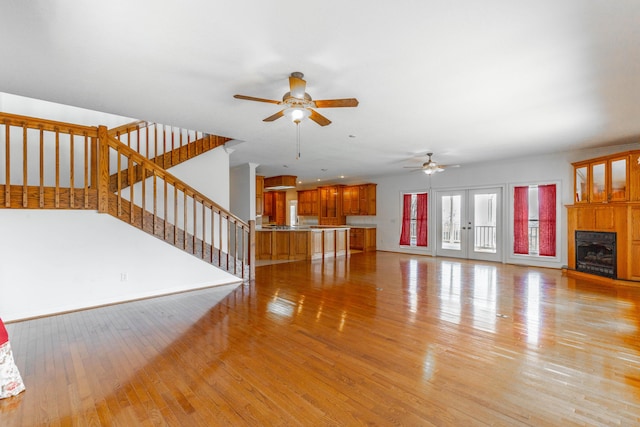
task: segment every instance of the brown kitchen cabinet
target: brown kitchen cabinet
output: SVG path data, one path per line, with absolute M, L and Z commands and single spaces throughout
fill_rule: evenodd
M 256 203 L 255 201 L 256 216 L 260 216 L 263 215 L 264 191 L 264 176 L 256 175 Z
M 346 218 L 342 211 L 342 205 L 343 199 L 342 194 L 344 186 L 327 186 L 318 188 L 319 196 L 319 202 L 318 225 L 342 225 L 346 224 Z
M 350 249 L 355 250 L 359 250 L 365 252 L 376 251 L 376 229 L 369 227 L 363 228 L 351 226 L 350 233 Z
M 360 185 L 347 186 L 343 188 L 343 215 L 376 215 L 376 184 L 362 184 Z
M 268 191 L 263 194 L 264 201 L 263 216 L 269 216 L 269 223 L 274 223 L 278 225 L 286 225 L 286 191 Z
M 317 188 L 312 190 L 302 190 L 298 191 L 298 215 L 303 216 L 318 216 L 319 205 L 318 200 L 318 192 Z

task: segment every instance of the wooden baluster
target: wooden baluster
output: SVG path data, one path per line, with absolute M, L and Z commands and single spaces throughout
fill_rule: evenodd
M 40 126 L 39 133 L 39 208 L 45 208 L 44 191 L 44 130 L 42 126 Z
M 134 175 L 135 165 L 134 161 L 129 157 L 127 157 L 127 166 L 129 191 L 130 217 L 130 223 L 135 226 L 134 203 L 134 189 L 135 179 Z
M 55 127 L 55 208 L 59 208 L 60 194 L 60 152 L 59 129 Z
M 175 149 L 175 138 L 173 126 L 171 126 L 171 145 L 170 162 L 170 166 L 173 166 L 175 163 L 174 159 Z
M 136 143 L 137 147 L 136 151 L 139 153 L 141 153 L 140 146 L 140 130 L 139 125 L 137 125 L 135 130 L 136 134 Z
M 205 243 L 206 235 L 205 237 L 206 231 L 206 209 L 205 202 L 203 199 L 202 204 L 202 238 L 201 251 L 202 249 L 201 259 L 203 259 L 204 261 L 205 255 Z
M 153 219 L 152 221 L 153 233 L 154 237 L 156 235 L 157 217 L 157 176 L 155 170 L 152 171 L 153 177 Z
M 165 125 L 162 125 L 163 141 L 163 154 L 162 152 L 163 159 L 163 163 L 162 165 L 163 169 L 168 169 L 168 167 L 166 164 L 167 144 L 167 139 L 166 134 Z
M 227 230 L 227 238 L 226 265 L 226 270 L 229 271 L 229 261 L 231 245 L 231 229 L 230 225 L 231 225 L 228 215 L 226 216 Z
M 98 138 L 92 138 L 92 185 L 96 187 L 98 191 L 98 211 L 101 213 L 109 213 L 109 196 L 111 191 L 109 187 L 110 173 L 110 147 L 108 143 L 108 135 L 106 126 L 98 126 Z
M 154 147 L 154 161 L 157 165 L 159 161 L 158 144 L 157 125 L 156 123 L 153 124 L 154 134 L 154 141 L 153 139 Z
M 249 223 L 250 224 L 249 235 L 249 279 L 255 279 L 255 270 L 256 254 L 255 243 L 256 231 L 255 233 L 256 221 L 251 219 Z
M 190 134 L 188 130 L 187 132 L 187 160 L 191 158 L 191 157 L 188 156 L 191 154 L 191 146 L 190 148 L 191 142 L 191 132 Z M 181 142 L 182 140 L 182 136 L 180 138 Z M 183 134 L 179 134 L 181 135 Z
M 187 248 L 187 233 L 188 213 L 188 209 L 187 192 L 185 188 L 183 195 L 184 193 L 183 202 L 183 249 L 186 250 Z
M 141 187 L 141 193 L 142 199 L 141 206 L 142 204 L 141 223 L 141 229 L 144 230 L 145 228 L 145 224 L 146 202 L 146 167 L 144 163 L 139 166 L 142 174 Z
M 215 216 L 213 206 L 210 207 L 211 215 L 211 237 L 210 242 L 211 242 L 210 263 L 214 265 L 214 261 L 215 233 Z
M 89 184 L 88 186 L 89 178 L 89 171 L 90 167 L 89 160 L 89 138 L 87 132 L 84 132 L 84 178 L 83 176 L 84 182 L 84 207 L 86 210 L 89 206 Z
M 222 241 L 222 222 L 223 220 L 221 211 L 218 211 L 219 219 L 219 227 L 218 231 L 219 237 L 219 242 L 218 265 L 220 268 L 222 261 L 222 248 L 223 250 Z
M 69 198 L 70 208 L 75 208 L 74 201 L 75 197 L 74 184 L 74 169 L 75 171 L 74 164 L 74 134 L 71 129 L 69 133 L 70 143 L 69 142 L 70 150 L 70 167 L 69 184 L 70 182 Z
M 146 157 L 147 159 L 151 159 L 149 152 L 149 128 L 148 123 L 146 123 L 145 132 L 145 141 Z
M 168 240 L 168 231 L 167 227 L 168 221 L 168 189 L 166 179 L 166 177 L 163 177 L 164 189 L 164 208 L 163 212 L 164 218 L 164 231 L 163 229 L 164 240 Z
M 121 179 L 121 154 L 118 149 L 117 151 L 116 149 L 117 159 L 117 209 L 118 217 L 121 217 L 122 213 L 122 209 L 121 192 L 122 188 Z
M 178 190 L 176 186 L 174 184 L 174 221 L 174 225 L 173 242 L 174 246 L 177 246 L 177 239 L 178 209 Z
M 22 199 L 23 208 L 27 208 L 28 204 L 28 159 L 27 152 L 28 154 L 27 137 L 27 128 L 26 124 L 23 124 L 23 195 Z
M 181 128 L 179 128 L 179 143 L 178 158 L 178 162 L 181 162 L 182 160 L 183 137 L 183 129 Z M 187 146 L 187 150 L 188 152 L 188 148 Z
M 5 205 L 7 208 L 11 207 L 10 188 L 10 125 L 5 122 L 5 150 L 6 154 L 5 163 L 6 168 L 5 173 Z
M 196 255 L 195 254 L 196 252 L 196 248 L 197 226 L 197 203 L 195 195 L 193 197 L 193 225 L 192 246 L 192 254 Z

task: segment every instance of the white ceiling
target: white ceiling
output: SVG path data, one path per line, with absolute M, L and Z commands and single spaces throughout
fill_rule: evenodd
M 233 137 L 242 143 L 233 146 L 232 166 L 249 162 L 260 163 L 258 171 L 264 175 L 292 174 L 306 181 L 407 173 L 403 166 L 420 164 L 423 158 L 414 158 L 432 150 L 440 163 L 462 164 L 538 153 L 637 142 L 640 138 L 640 0 L 559 0 L 514 1 L 510 0 L 412 1 L 330 0 L 319 3 L 284 0 L 215 1 L 211 0 L 170 1 L 2 0 L 0 19 L 0 91 Z M 284 117 L 269 124 L 261 120 L 280 110 L 277 105 L 233 99 L 235 93 L 278 100 L 288 89 L 288 75 L 294 71 L 304 72 L 309 94 L 315 99 L 358 98 L 359 107 L 318 110 L 334 123 L 324 128 L 308 120 L 301 125 L 301 158 L 296 160 L 296 127 Z

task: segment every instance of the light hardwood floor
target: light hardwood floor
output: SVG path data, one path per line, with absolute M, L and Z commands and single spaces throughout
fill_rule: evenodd
M 218 303 L 219 289 L 214 288 L 17 323 L 7 325 L 15 356 L 28 390 L 17 398 L 0 401 L 0 426 L 135 425 L 207 426 L 230 425 L 306 426 L 391 425 L 421 426 L 522 425 L 637 425 L 640 421 L 640 289 L 628 287 L 609 287 L 566 277 L 554 270 L 377 252 L 353 254 L 350 258 L 315 262 L 295 262 L 258 267 L 255 283 L 240 285 Z

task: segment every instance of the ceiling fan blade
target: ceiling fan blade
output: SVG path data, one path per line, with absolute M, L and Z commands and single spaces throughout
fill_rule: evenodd
M 263 120 L 263 121 L 268 122 L 274 121 L 284 115 L 284 110 L 282 110 L 264 119 Z
M 444 169 L 445 168 L 456 168 L 461 166 L 458 164 L 454 165 L 439 165 L 437 166 Z
M 320 108 L 326 108 L 349 107 L 356 107 L 359 103 L 357 99 L 353 98 L 348 98 L 344 99 L 322 100 L 314 100 L 315 107 Z
M 300 99 L 305 99 L 306 81 L 302 79 L 302 73 L 298 73 L 300 77 L 295 73 L 291 73 L 293 74 L 289 77 L 290 89 L 290 94 L 294 97 Z
M 309 110 L 311 111 L 309 118 L 317 123 L 322 126 L 330 125 L 331 121 L 322 115 L 313 110 Z
M 236 94 L 235 96 L 234 94 L 234 98 L 239 99 L 254 101 L 270 103 L 277 104 L 281 104 L 281 101 L 272 100 L 268 99 L 254 97 Z

